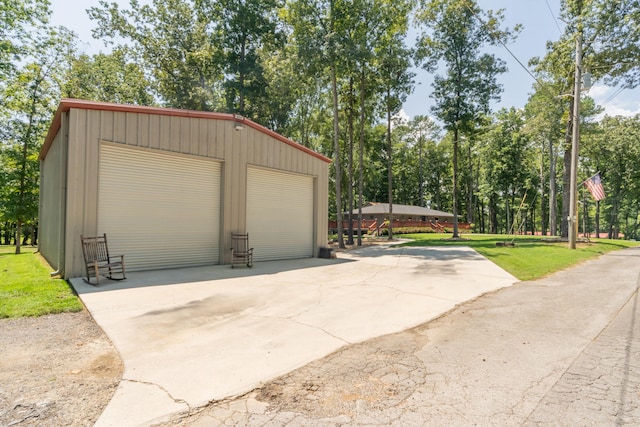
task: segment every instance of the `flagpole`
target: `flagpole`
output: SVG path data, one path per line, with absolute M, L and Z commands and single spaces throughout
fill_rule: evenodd
M 597 175 L 600 174 L 600 171 L 597 172 L 590 177 L 584 180 L 580 185 L 581 186 L 583 186 L 586 182 L 590 180 Z

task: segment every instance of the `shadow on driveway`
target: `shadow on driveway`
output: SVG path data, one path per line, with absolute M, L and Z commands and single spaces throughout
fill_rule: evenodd
M 146 425 L 176 413 L 249 392 L 265 382 L 327 355 L 346 345 L 414 327 L 446 313 L 457 305 L 491 291 L 512 285 L 517 280 L 468 247 L 451 248 L 383 247 L 377 246 L 339 253 L 337 259 L 306 259 L 255 263 L 252 269 L 232 269 L 227 265 L 129 273 L 127 280 L 94 287 L 77 278 L 72 283 L 91 314 L 113 342 L 126 366 L 122 382 L 96 426 Z M 131 402 L 135 402 L 135 411 L 131 411 Z

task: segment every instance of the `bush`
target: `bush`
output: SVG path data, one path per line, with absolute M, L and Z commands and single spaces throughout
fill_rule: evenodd
M 437 233 L 436 230 L 429 227 L 400 227 L 398 228 L 394 228 L 393 231 L 394 235 L 410 234 L 431 233 Z M 381 229 L 381 235 L 386 236 L 389 234 L 388 229 L 384 228 L 386 229 Z

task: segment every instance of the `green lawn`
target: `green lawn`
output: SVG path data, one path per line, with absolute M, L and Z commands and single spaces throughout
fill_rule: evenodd
M 0 246 L 0 318 L 27 317 L 33 317 L 55 313 L 81 311 L 83 307 L 79 299 L 74 293 L 70 285 L 63 280 L 50 278 L 49 267 L 41 256 L 35 253 L 36 249 L 31 247 L 23 247 L 20 255 L 14 255 L 15 247 L 11 246 Z
M 411 246 L 468 246 L 474 249 L 502 268 L 521 280 L 532 280 L 543 277 L 559 270 L 573 266 L 585 260 L 590 259 L 611 251 L 640 245 L 640 242 L 620 240 L 594 239 L 589 243 L 578 243 L 575 250 L 569 250 L 567 242 L 546 242 L 536 236 L 515 236 L 471 234 L 465 234 L 461 235 L 466 241 L 450 241 L 451 234 L 413 234 L 401 236 L 415 240 L 404 245 Z M 501 247 L 495 245 L 499 242 L 510 242 L 514 240 L 515 246 L 511 247 Z

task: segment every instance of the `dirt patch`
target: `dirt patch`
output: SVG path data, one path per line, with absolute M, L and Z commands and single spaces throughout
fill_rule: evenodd
M 0 426 L 92 426 L 111 399 L 122 377 L 123 365 L 114 347 L 87 312 L 46 315 L 38 318 L 0 319 Z

